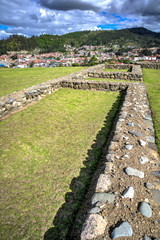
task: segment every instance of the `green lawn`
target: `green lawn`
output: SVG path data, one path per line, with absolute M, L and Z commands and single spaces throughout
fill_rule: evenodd
M 156 145 L 157 143 L 159 154 L 160 152 L 160 70 L 148 69 L 142 69 L 143 73 L 143 79 L 145 84 L 150 106 L 152 113 L 152 117 L 154 122 L 154 126 L 156 133 Z
M 40 68 L 36 67 L 38 68 L 15 69 L 0 69 L 0 97 L 13 92 L 19 90 L 44 82 L 48 80 L 62 76 L 64 76 L 73 72 L 76 72 L 82 69 L 84 69 L 84 67 L 67 67 L 47 68 Z
M 106 69 L 105 67 L 104 71 L 111 72 L 109 71 L 114 72 L 128 72 L 129 69 Z
M 6 120 L 0 122 L 0 154 L 1 158 L 0 165 L 0 181 L 1 201 L 0 216 L 1 214 L 0 239 L 7 240 L 38 240 L 42 239 L 46 231 L 47 236 L 51 234 L 52 238 L 49 237 L 45 239 L 63 239 L 72 223 L 72 219 L 78 208 L 79 204 L 85 193 L 87 184 L 89 184 L 91 173 L 96 166 L 96 162 L 99 158 L 105 141 L 113 122 L 114 117 L 120 103 L 120 96 L 118 92 L 102 92 L 66 89 L 62 89 L 57 92 L 47 97 L 36 104 L 12 116 Z M 62 210 L 57 210 L 63 205 Z

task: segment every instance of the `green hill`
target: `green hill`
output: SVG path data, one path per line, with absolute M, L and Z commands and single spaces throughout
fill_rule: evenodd
M 6 53 L 8 51 L 31 50 L 38 49 L 43 52 L 50 52 L 61 51 L 61 52 L 65 51 L 64 47 L 65 43 L 75 47 L 79 47 L 83 45 L 94 45 L 92 46 L 104 45 L 111 46 L 116 44 L 121 47 L 125 47 L 129 45 L 136 47 L 148 48 L 151 47 L 160 47 L 160 33 L 156 33 L 151 31 L 144 28 L 130 28 L 132 29 L 115 30 L 111 30 L 89 31 L 83 31 L 70 33 L 59 36 L 60 35 L 54 35 L 46 34 L 39 36 L 34 36 L 27 38 L 23 36 L 13 35 L 6 39 L 0 40 L 0 54 Z

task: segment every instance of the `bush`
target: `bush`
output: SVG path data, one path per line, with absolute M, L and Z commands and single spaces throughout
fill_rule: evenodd
M 73 63 L 72 66 L 75 67 L 79 66 L 79 64 L 77 63 Z

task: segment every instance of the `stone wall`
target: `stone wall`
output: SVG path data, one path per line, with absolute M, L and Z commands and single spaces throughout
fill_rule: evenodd
M 95 81 L 83 80 L 76 80 L 78 81 L 73 80 L 71 81 L 62 81 L 61 83 L 61 87 L 64 88 L 82 89 L 85 90 L 93 90 L 110 91 L 121 91 L 126 89 L 130 83 L 126 83 L 112 82 L 103 82 L 105 81 L 99 82 Z
M 48 94 L 50 94 L 61 87 L 70 87 L 76 89 L 91 89 L 112 91 L 116 91 L 123 90 L 129 84 L 121 83 L 109 83 L 105 82 L 83 81 L 86 77 L 100 78 L 104 78 L 117 79 L 133 81 L 142 81 L 142 73 L 140 65 L 131 65 L 127 64 L 122 65 L 116 64 L 100 64 L 89 68 L 83 69 L 75 73 L 70 74 L 63 77 L 56 78 L 34 86 L 9 94 L 0 98 L 0 119 L 2 119 L 9 114 L 21 109 L 34 101 L 38 101 L 39 100 Z M 132 72 L 107 72 L 103 71 L 105 68 L 127 69 L 129 68 L 132 67 Z M 148 66 L 153 67 L 151 62 Z M 158 67 L 160 64 L 156 64 Z
M 143 68 L 156 69 L 160 69 L 160 62 L 136 62 L 135 65 L 136 65 L 140 65 L 142 69 Z M 129 69 L 134 66 L 133 64 L 105 64 L 105 68 L 108 69 Z
M 105 64 L 105 68 L 108 69 L 128 69 L 132 67 L 134 65 L 128 64 Z
M 8 115 L 30 104 L 35 101 L 39 100 L 47 95 L 49 95 L 56 90 L 60 88 L 70 88 L 77 89 L 92 90 L 113 91 L 121 91 L 126 89 L 129 84 L 128 83 L 100 82 L 94 81 L 76 80 L 57 80 L 49 82 L 48 82 L 44 84 L 40 84 L 32 87 L 33 88 L 28 88 L 10 95 L 5 96 L 1 98 L 0 99 L 0 119 L 2 119 Z
M 90 240 L 95 239 L 99 240 L 108 239 L 116 239 L 120 237 L 127 239 L 148 239 L 159 239 L 160 235 L 159 228 L 160 221 L 158 220 L 157 213 L 159 212 L 160 202 L 160 182 L 158 179 L 160 176 L 160 171 L 157 170 L 160 162 L 155 141 L 154 129 L 144 84 L 140 83 L 133 83 L 127 88 L 124 102 L 119 114 L 119 117 L 106 155 L 101 168 L 102 170 L 100 174 L 95 187 L 94 186 L 95 191 L 91 197 L 89 205 L 89 199 L 82 203 L 84 207 L 87 203 L 90 207 L 86 213 L 86 219 L 83 225 L 81 233 L 81 240 Z
M 153 62 L 137 62 L 136 64 L 140 65 L 142 69 L 143 68 L 156 69 L 160 69 L 160 61 L 159 63 Z
M 37 101 L 49 94 L 62 87 L 68 87 L 76 89 L 91 89 L 110 91 L 108 90 L 113 91 L 122 90 L 126 88 L 127 84 L 121 83 L 109 83 L 89 81 L 84 81 L 84 79 L 88 76 L 88 68 L 86 69 L 82 69 L 82 70 L 75 73 L 70 74 L 63 77 L 59 77 L 59 78 L 47 81 L 19 91 L 17 91 L 11 94 L 9 94 L 0 98 L 0 119 L 4 118 L 8 115 L 13 113 L 16 111 L 18 111 L 29 104 L 30 104 L 35 101 Z M 96 66 L 89 68 L 90 71 L 98 71 L 98 70 L 103 68 L 105 66 L 103 65 L 96 65 Z
M 132 71 L 130 72 L 112 72 L 108 71 L 108 72 L 100 70 L 94 69 L 93 71 L 89 71 L 88 74 L 89 77 L 98 78 L 103 78 L 116 79 L 121 80 L 138 81 L 142 81 L 142 74 L 141 67 L 138 65 L 133 65 L 132 67 Z M 130 65 L 121 65 L 125 68 L 124 69 L 128 67 L 126 66 L 132 66 Z M 114 66 L 118 68 L 120 66 L 118 65 L 112 65 L 112 67 Z M 110 65 L 106 65 L 104 66 L 108 66 Z

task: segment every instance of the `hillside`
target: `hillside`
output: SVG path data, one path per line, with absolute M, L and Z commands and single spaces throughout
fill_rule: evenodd
M 136 47 L 148 48 L 151 47 L 160 47 L 160 33 L 156 33 L 151 31 L 144 28 L 130 28 L 132 29 L 114 30 L 87 31 L 75 32 L 62 35 L 61 36 L 57 35 L 52 35 L 46 34 L 39 36 L 34 36 L 27 38 L 23 36 L 13 35 L 8 38 L 4 40 L 0 40 L 0 55 L 5 53 L 8 51 L 31 50 L 37 49 L 43 52 L 53 52 L 58 51 L 65 52 L 64 44 L 68 44 L 72 46 L 79 47 L 83 45 L 91 45 L 95 46 L 102 45 L 106 45 L 110 47 L 115 44 L 119 45 L 120 47 L 124 46 L 125 47 L 129 45 Z

